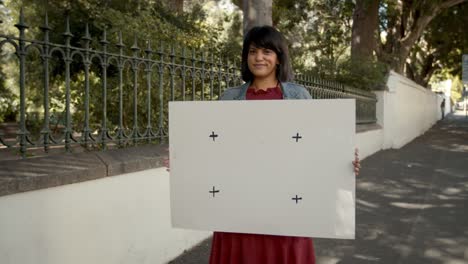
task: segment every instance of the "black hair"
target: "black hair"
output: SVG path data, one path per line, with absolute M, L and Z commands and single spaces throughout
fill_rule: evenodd
M 282 82 L 293 81 L 293 73 L 286 41 L 282 34 L 277 30 L 270 26 L 257 26 L 249 30 L 244 39 L 243 44 L 241 70 L 242 78 L 246 83 L 254 80 L 254 76 L 248 67 L 247 57 L 248 57 L 250 45 L 252 44 L 258 48 L 263 48 L 270 49 L 275 52 L 278 58 L 279 64 L 277 67 L 276 74 L 278 81 Z

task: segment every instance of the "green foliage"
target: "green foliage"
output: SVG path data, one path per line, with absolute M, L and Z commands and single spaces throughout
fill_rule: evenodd
M 340 65 L 340 70 L 337 79 L 338 81 L 360 89 L 367 90 L 381 90 L 385 89 L 385 85 L 386 78 L 388 71 L 388 65 L 378 62 L 358 61 L 350 59 Z
M 145 50 L 150 43 L 153 50 L 152 58 L 158 60 L 161 52 L 168 53 L 173 49 L 179 55 L 186 46 L 186 63 L 190 65 L 192 56 L 198 59 L 202 56 L 200 50 L 210 51 L 203 54 L 209 63 L 213 53 L 216 61 L 220 58 L 223 64 L 235 62 L 239 67 L 242 39 L 242 16 L 238 9 L 233 12 L 215 9 L 216 1 L 201 0 L 185 1 L 186 11 L 181 13 L 172 12 L 167 6 L 168 1 L 144 0 L 47 0 L 26 0 L 20 1 L 6 0 L 0 7 L 1 31 L 10 34 L 19 34 L 13 25 L 18 22 L 19 8 L 24 5 L 25 19 L 30 28 L 25 32 L 28 39 L 43 39 L 43 33 L 38 27 L 44 23 L 44 15 L 47 9 L 51 31 L 50 41 L 54 43 L 64 43 L 65 15 L 70 14 L 71 46 L 84 47 L 83 38 L 87 22 L 92 40 L 90 46 L 96 50 L 102 50 L 101 39 L 106 28 L 109 52 L 118 53 L 116 45 L 120 31 L 125 45 L 124 54 L 131 56 L 146 56 Z M 378 89 L 385 80 L 385 75 L 395 47 L 383 46 L 379 62 L 350 62 L 351 27 L 355 3 L 351 0 L 273 0 L 273 24 L 287 37 L 295 71 L 304 74 L 312 74 L 322 78 L 338 80 L 348 85 L 366 89 Z M 415 62 L 431 53 L 434 58 L 433 67 L 449 68 L 451 73 L 458 74 L 461 54 L 467 53 L 466 27 L 458 26 L 466 23 L 467 4 L 463 4 L 442 14 L 433 21 L 422 39 L 425 44 L 413 48 L 415 73 L 423 72 L 423 61 Z M 136 84 L 137 98 L 136 103 L 139 116 L 137 122 L 143 128 L 146 124 L 148 114 L 155 120 L 162 115 L 158 109 L 160 101 L 159 91 L 160 77 L 163 87 L 162 96 L 178 98 L 182 96 L 180 80 L 171 81 L 167 70 L 160 75 L 156 70 L 151 77 L 153 88 L 147 92 L 147 77 L 142 66 L 137 69 L 137 78 L 134 84 L 134 70 L 129 66 L 125 66 L 123 82 L 123 125 L 128 129 L 133 128 L 134 90 Z M 65 99 L 65 64 L 59 53 L 54 53 L 50 62 L 50 81 L 49 98 L 50 112 L 54 114 L 54 124 L 64 123 Z M 39 119 L 43 110 L 44 72 L 37 52 L 33 52 L 27 59 L 26 104 L 27 112 L 39 112 Z M 0 72 L 4 77 L 0 86 L 0 96 L 4 101 L 0 106 L 0 117 L 16 116 L 18 109 L 18 73 L 4 75 L 10 68 L 18 66 L 11 56 L 3 60 Z M 403 12 L 408 12 L 408 18 L 415 19 L 411 10 L 418 10 L 424 14 L 441 1 L 403 1 L 411 4 L 402 11 L 395 1 L 381 0 L 380 17 L 380 30 L 389 32 L 396 27 Z M 77 56 L 71 64 L 71 100 L 73 125 L 80 129 L 84 121 L 85 96 L 83 63 Z M 103 113 L 103 87 L 102 68 L 98 60 L 93 60 L 90 72 L 90 121 L 93 131 L 100 130 Z M 119 118 L 119 83 L 117 66 L 113 63 L 107 68 L 107 116 L 109 129 L 115 129 Z M 194 81 L 186 80 L 186 97 L 210 97 L 210 91 L 201 91 L 202 82 L 198 79 Z M 129 49 L 135 43 L 140 50 L 134 52 Z M 153 109 L 146 109 L 150 97 Z M 391 42 L 393 36 L 388 36 L 387 43 Z M 172 95 L 170 88 L 172 84 L 175 88 Z M 176 63 L 182 63 L 181 59 L 176 59 Z
M 456 1 L 435 0 L 431 1 L 422 0 L 412 1 L 402 1 L 380 0 L 381 6 L 379 10 L 380 20 L 380 30 L 386 33 L 379 50 L 379 60 L 389 64 L 398 69 L 401 65 L 401 72 L 425 87 L 433 74 L 441 74 L 445 69 L 449 69 L 454 74 L 459 74 L 460 70 L 461 53 L 467 52 L 467 29 L 464 25 L 468 22 L 466 14 L 468 10 L 468 1 L 456 4 Z M 426 27 L 421 21 L 431 21 Z M 411 50 L 410 54 L 406 55 L 405 50 Z M 404 72 L 403 65 L 407 66 Z
M 452 75 L 449 70 L 444 70 L 438 74 L 433 75 L 431 79 L 431 83 L 437 86 L 439 84 L 445 81 L 450 80 L 451 80 L 451 96 L 450 96 L 452 103 L 455 103 L 461 100 L 463 95 L 463 84 L 459 75 Z
M 6 80 L 4 73 L 0 71 L 0 123 L 5 122 L 11 122 L 15 121 L 16 117 L 16 113 L 18 105 L 16 103 L 18 99 L 16 95 L 10 90 L 5 87 L 5 78 Z
M 313 17 L 314 23 L 309 26 L 309 30 L 307 34 L 312 38 L 310 43 L 316 43 L 310 46 L 310 51 L 319 75 L 328 78 L 334 79 L 338 72 L 339 65 L 348 59 L 350 55 L 349 47 L 351 39 L 351 23 L 353 6 L 350 1 L 329 0 L 325 1 L 313 1 Z
M 273 20 L 276 25 L 286 36 L 289 41 L 292 60 L 296 71 L 301 73 L 314 75 L 325 79 L 338 80 L 348 85 L 353 85 L 359 87 L 375 87 L 375 83 L 383 81 L 380 72 L 374 64 L 367 67 L 354 68 L 350 66 L 350 50 L 352 17 L 354 8 L 354 1 L 347 0 L 343 0 L 281 1 L 279 0 L 274 2 L 273 15 Z M 362 76 L 359 72 L 366 72 L 371 74 Z
M 423 36 L 423 38 L 428 44 L 428 48 L 426 56 L 430 55 L 434 56 L 436 70 L 434 74 L 442 74 L 443 70 L 447 69 L 451 75 L 457 75 L 461 78 L 461 62 L 463 54 L 468 54 L 468 27 L 463 25 L 468 25 L 468 2 L 451 8 L 444 11 L 431 22 L 427 30 Z
M 298 24 L 308 19 L 308 13 L 312 10 L 312 6 L 310 1 L 306 0 L 299 0 L 295 1 L 285 0 L 273 0 L 272 19 L 273 25 L 285 31 L 289 31 L 295 28 L 297 24 Z
M 1 25 L 2 33 L 19 34 L 13 26 L 18 20 L 20 7 L 24 6 L 25 20 L 29 27 L 25 36 L 29 39 L 42 39 L 44 35 L 38 27 L 44 24 L 44 15 L 47 10 L 49 25 L 52 29 L 50 36 L 50 43 L 64 43 L 65 21 L 66 14 L 70 15 L 71 46 L 84 47 L 85 24 L 89 23 L 89 31 L 92 38 L 91 49 L 103 50 L 100 41 L 103 37 L 103 30 L 107 29 L 108 52 L 118 53 L 118 36 L 120 31 L 125 45 L 124 55 L 147 56 L 145 50 L 151 45 L 153 51 L 152 58 L 156 60 L 160 58 L 159 51 L 169 54 L 172 46 L 177 54 L 181 54 L 183 46 L 188 47 L 186 51 L 186 63 L 190 65 L 192 56 L 198 60 L 202 54 L 198 51 L 189 48 L 203 48 L 215 52 L 230 50 L 238 44 L 235 42 L 218 45 L 221 28 L 211 26 L 205 23 L 206 15 L 200 4 L 192 3 L 189 12 L 174 14 L 160 1 L 118 1 L 82 0 L 73 1 L 49 0 L 45 6 L 43 0 L 25 0 L 21 2 L 7 0 L 6 5 L 6 23 Z M 151 114 L 153 127 L 157 127 L 156 120 L 160 119 L 159 102 L 159 79 L 163 78 L 163 98 L 171 97 L 171 82 L 167 70 L 161 76 L 155 68 L 152 77 L 152 90 L 148 93 L 146 74 L 142 65 L 135 73 L 128 63 L 124 69 L 123 92 L 123 124 L 128 133 L 135 123 L 140 127 L 146 127 L 148 114 Z M 37 51 L 29 52 L 26 61 L 26 106 L 28 131 L 37 132 L 41 129 L 44 116 L 44 68 Z M 65 123 L 65 103 L 66 99 L 65 80 L 65 63 L 59 52 L 54 52 L 49 62 L 49 105 L 51 116 L 51 128 L 58 133 L 62 130 Z M 76 55 L 70 66 L 70 86 L 72 122 L 75 132 L 83 129 L 85 117 L 84 65 L 80 57 Z M 93 134 L 102 128 L 103 104 L 103 87 L 102 68 L 98 59 L 92 61 L 89 76 L 89 120 Z M 107 126 L 110 131 L 114 131 L 119 123 L 119 83 L 117 66 L 113 62 L 107 69 Z M 15 117 L 18 113 L 19 76 L 15 73 L 1 79 L 0 94 L 2 101 L 0 112 L 2 119 Z M 3 67 L 18 69 L 18 63 L 9 56 Z M 192 83 L 188 80 L 186 93 L 191 94 Z M 6 78 L 13 85 L 7 88 L 2 84 Z M 138 120 L 134 120 L 134 107 L 136 103 L 138 114 Z M 130 47 L 136 44 L 140 50 L 133 52 Z M 197 90 L 202 84 L 198 79 L 194 84 Z M 241 28 L 239 16 L 233 23 Z M 150 97 L 152 108 L 148 111 L 147 103 Z M 201 97 L 201 92 L 196 90 L 195 97 Z M 181 92 L 176 90 L 175 97 L 179 96 Z M 205 91 L 205 96 L 209 96 L 210 91 Z M 137 94 L 133 94 L 135 85 Z M 205 53 L 205 59 L 210 57 Z M 164 60 L 168 60 L 168 54 Z
M 25 15 L 28 24 L 33 26 L 30 31 L 31 35 L 38 36 L 38 26 L 43 24 L 44 15 L 47 10 L 49 18 L 49 23 L 56 33 L 51 39 L 52 42 L 63 41 L 63 37 L 59 34 L 65 31 L 64 16 L 69 13 L 71 31 L 74 36 L 72 43 L 79 43 L 84 33 L 85 24 L 90 23 L 90 31 L 94 44 L 99 48 L 99 41 L 102 36 L 103 29 L 107 27 L 109 40 L 116 44 L 117 38 L 117 32 L 121 31 L 125 42 L 129 47 L 133 42 L 135 36 L 140 40 L 150 40 L 153 44 L 162 41 L 187 44 L 198 48 L 211 39 L 212 34 L 211 29 L 204 25 L 205 14 L 199 5 L 195 5 L 190 13 L 175 14 L 159 1 L 129 1 L 111 0 L 107 1 L 95 0 L 81 0 L 73 1 L 49 0 L 45 6 L 43 0 L 25 0 L 21 2 L 12 1 L 8 6 L 13 12 L 14 17 L 18 18 L 18 11 L 21 6 L 25 7 Z
M 226 39 L 219 41 L 219 45 L 212 47 L 216 50 L 217 54 L 219 54 L 223 57 L 232 59 L 237 61 L 238 65 L 240 65 L 240 56 L 242 49 L 242 45 L 243 39 L 242 32 L 243 28 L 242 19 L 240 13 L 236 12 L 230 16 L 226 16 L 223 18 L 225 22 L 229 24 L 229 25 L 226 31 Z
M 462 99 L 463 89 L 463 84 L 460 79 L 459 76 L 451 76 L 452 81 L 451 92 L 452 90 L 451 97 L 452 102 L 457 102 L 461 100 Z
M 468 4 L 462 4 L 445 10 L 430 23 L 426 30 L 411 51 L 410 57 L 411 63 L 407 63 L 407 71 L 412 79 L 425 86 L 433 75 L 448 78 L 446 73 L 453 75 L 461 75 L 461 59 L 463 54 L 468 54 L 468 28 L 460 25 L 468 24 L 468 17 L 465 15 L 468 10 Z

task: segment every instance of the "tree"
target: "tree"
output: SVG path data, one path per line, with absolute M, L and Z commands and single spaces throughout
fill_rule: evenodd
M 190 12 L 175 13 L 166 5 L 168 1 L 142 0 L 123 1 L 113 0 L 102 1 L 98 0 L 48 0 L 45 6 L 43 0 L 27 0 L 21 1 L 6 0 L 4 6 L 0 5 L 0 19 L 4 21 L 0 26 L 2 33 L 17 35 L 18 31 L 13 25 L 17 23 L 20 8 L 24 6 L 25 22 L 29 27 L 27 34 L 28 39 L 42 40 L 44 35 L 39 27 L 44 25 L 44 14 L 48 13 L 50 31 L 50 42 L 64 44 L 65 19 L 66 9 L 70 17 L 71 45 L 77 47 L 84 47 L 85 24 L 89 24 L 89 31 L 91 38 L 90 47 L 95 50 L 102 50 L 103 30 L 107 29 L 107 52 L 118 53 L 118 32 L 122 32 L 124 54 L 133 56 L 132 46 L 137 43 L 138 49 L 134 52 L 138 56 L 146 56 L 145 52 L 150 42 L 153 50 L 152 59 L 159 59 L 160 42 L 165 42 L 161 51 L 167 54 L 171 51 L 170 43 L 180 55 L 182 45 L 187 47 L 186 57 L 191 56 L 191 47 L 196 49 L 206 46 L 216 46 L 218 29 L 208 27 L 202 22 L 205 18 L 204 12 L 196 5 L 192 5 Z M 43 100 L 43 68 L 36 49 L 30 49 L 31 57 L 28 53 L 26 68 L 26 112 L 44 113 Z M 0 63 L 0 121 L 10 119 L 12 110 L 15 118 L 18 101 L 18 75 L 14 73 L 6 72 L 7 68 L 18 69 L 14 59 L 6 61 L 7 57 L 2 54 Z M 64 112 L 65 106 L 65 62 L 57 51 L 50 57 L 49 86 L 49 109 L 51 114 Z M 75 56 L 70 68 L 71 108 L 77 110 L 72 113 L 72 125 L 83 125 L 84 103 L 84 71 L 83 63 L 79 56 Z M 99 126 L 103 111 L 102 104 L 103 69 L 99 61 L 94 59 L 89 69 L 90 89 L 89 105 L 90 109 L 90 123 Z M 108 121 L 117 124 L 119 109 L 118 72 L 115 61 L 107 66 L 107 113 Z M 123 107 L 125 127 L 132 127 L 133 90 L 132 69 L 127 63 L 124 70 L 123 93 L 126 102 Z M 145 104 L 147 98 L 146 89 L 138 89 L 138 113 L 146 113 Z M 146 87 L 144 70 L 141 66 L 138 70 L 138 87 Z M 153 92 L 153 103 L 157 102 L 158 98 Z M 29 131 L 40 129 L 41 123 L 34 129 L 28 127 Z M 3 85 L 5 79 L 14 85 Z M 164 96 L 169 96 L 169 89 L 165 89 Z M 154 107 L 153 117 L 157 116 L 157 111 Z M 193 56 L 200 57 L 200 53 L 196 52 Z M 141 118 L 137 121 L 143 123 L 145 119 Z M 169 78 L 164 78 L 164 82 L 169 82 Z M 4 7 L 8 12 L 3 15 Z M 153 75 L 153 81 L 157 79 Z
M 468 24 L 468 4 L 462 4 L 448 9 L 444 11 L 431 22 L 422 36 L 417 43 L 412 49 L 406 65 L 406 71 L 409 77 L 424 86 L 428 84 L 432 76 L 437 75 L 447 76 L 446 73 L 451 76 L 461 75 L 461 58 L 463 54 L 468 54 L 468 28 L 463 26 Z
M 268 25 L 272 25 L 272 0 L 233 0 L 233 3 L 243 10 L 243 24 L 244 34 L 249 31 L 252 27 L 259 26 Z
M 351 55 L 354 60 L 372 60 L 373 52 L 376 49 L 378 36 L 378 17 L 379 1 L 373 0 L 357 0 L 353 15 L 352 37 L 351 48 Z
M 373 36 L 377 26 L 374 21 L 380 9 L 380 26 L 386 35 L 386 39 L 382 42 L 377 38 L 368 40 L 373 42 L 378 59 L 383 62 L 388 63 L 392 69 L 399 73 L 404 73 L 404 66 L 412 48 L 423 33 L 431 21 L 445 10 L 451 7 L 468 1 L 468 0 L 404 0 L 400 1 L 384 0 L 358 0 L 354 18 L 358 18 L 358 22 L 353 30 L 353 34 L 358 34 L 367 31 Z M 353 41 L 352 57 L 360 57 L 355 53 L 364 51 L 369 44 L 365 41 Z M 376 9 L 375 5 L 371 2 L 380 2 L 380 8 Z M 354 40 L 360 36 L 352 36 Z M 364 17 L 362 13 L 366 14 Z

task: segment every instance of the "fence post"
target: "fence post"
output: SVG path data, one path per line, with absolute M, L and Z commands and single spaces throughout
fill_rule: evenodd
M 124 68 L 123 49 L 125 46 L 123 43 L 122 37 L 122 33 L 123 32 L 119 31 L 118 36 L 118 42 L 115 46 L 119 49 L 118 60 L 118 75 L 119 103 L 119 121 L 117 133 L 117 138 L 118 146 L 121 147 L 123 146 L 123 140 L 125 136 L 123 128 L 123 70 Z
M 16 133 L 19 138 L 20 142 L 20 152 L 23 158 L 26 156 L 27 143 L 27 139 L 28 133 L 26 129 L 26 124 L 25 101 L 25 59 L 26 55 L 25 46 L 25 29 L 29 28 L 24 21 L 24 17 L 23 8 L 21 8 L 20 13 L 19 19 L 19 23 L 15 24 L 19 31 L 19 44 L 17 52 L 17 56 L 19 57 L 19 70 L 20 78 L 19 82 L 20 94 L 20 127 L 18 132 Z
M 47 153 L 49 149 L 50 127 L 49 126 L 50 122 L 49 103 L 49 61 L 50 57 L 49 52 L 49 32 L 51 29 L 48 24 L 48 15 L 46 11 L 45 16 L 45 20 L 44 25 L 40 28 L 44 33 L 44 39 L 42 55 L 44 78 L 44 99 L 43 103 L 44 107 L 44 125 L 41 131 L 44 147 L 44 151 Z
M 145 50 L 147 62 L 145 72 L 146 70 L 147 92 L 147 124 L 145 134 L 148 140 L 148 143 L 150 143 L 152 138 L 151 114 L 151 79 L 152 69 L 151 56 L 153 51 L 151 47 L 151 43 L 148 39 L 146 50 Z
M 107 46 L 110 42 L 107 39 L 107 34 L 106 27 L 105 25 L 103 32 L 103 37 L 100 41 L 101 44 L 103 49 L 103 54 L 101 68 L 102 66 L 102 91 L 103 109 L 102 118 L 103 118 L 102 122 L 101 141 L 103 149 L 106 149 L 106 142 L 109 137 L 108 133 L 107 124 L 107 71 L 108 65 Z
M 160 103 L 158 129 L 158 135 L 160 139 L 160 143 L 164 142 L 163 141 L 164 135 L 164 90 L 163 84 L 164 84 L 163 80 L 164 70 L 164 45 L 162 41 L 161 40 L 158 53 L 160 58 L 159 65 L 159 99 Z
M 70 106 L 71 102 L 70 79 L 70 66 L 72 61 L 71 54 L 71 46 L 70 42 L 73 35 L 70 31 L 69 15 L 67 11 L 66 22 L 66 29 L 63 35 L 65 38 L 65 59 L 64 57 L 65 65 L 65 76 L 66 98 L 66 117 L 65 115 L 66 124 L 64 136 L 65 142 L 65 147 L 66 151 L 70 151 L 72 137 L 71 118 Z
M 85 123 L 82 134 L 83 144 L 87 149 L 89 142 L 91 139 L 91 131 L 89 125 L 89 70 L 91 65 L 90 54 L 90 43 L 92 39 L 89 33 L 89 26 L 86 22 L 85 29 L 85 34 L 82 38 L 84 41 L 85 51 L 84 62 L 85 84 L 85 96 L 84 100 L 85 106 L 84 104 L 85 110 Z
M 137 118 L 137 110 L 138 82 L 138 66 L 139 62 L 138 57 L 138 51 L 139 53 L 140 49 L 138 46 L 137 40 L 137 36 L 135 33 L 134 38 L 134 42 L 132 46 L 131 45 L 131 49 L 133 52 L 133 63 L 132 65 L 133 75 L 133 126 L 132 133 L 133 143 L 136 144 L 139 136 Z

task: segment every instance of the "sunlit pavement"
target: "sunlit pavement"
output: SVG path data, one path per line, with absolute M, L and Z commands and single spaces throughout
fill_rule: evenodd
M 410 264 L 423 263 L 432 263 L 455 264 L 468 263 L 468 121 L 463 112 L 456 112 L 437 124 L 423 135 L 400 149 L 396 150 L 387 150 L 376 153 L 362 162 L 362 174 L 358 176 L 356 189 L 357 203 L 357 235 L 355 241 L 347 241 L 315 239 L 319 264 L 338 263 L 406 263 Z
M 352 264 L 357 263 L 420 264 L 457 264 L 468 263 L 468 118 L 461 110 L 439 122 L 426 133 L 400 149 L 381 151 L 362 161 L 361 174 L 357 177 L 356 193 L 357 199 L 356 240 L 314 239 L 318 264 Z M 208 240 L 170 263 L 189 263 L 208 263 L 210 241 Z

